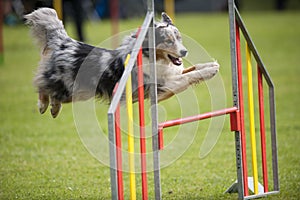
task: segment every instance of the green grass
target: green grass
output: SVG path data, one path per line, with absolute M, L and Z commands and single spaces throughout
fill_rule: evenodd
M 59 117 L 55 120 L 51 118 L 49 112 L 41 116 L 38 112 L 36 106 L 37 96 L 32 85 L 32 80 L 39 58 L 39 54 L 28 33 L 28 28 L 21 26 L 16 27 L 4 27 L 4 65 L 0 66 L 0 176 L 0 199 L 110 199 L 110 193 L 109 168 L 103 165 L 90 155 L 81 142 L 76 130 L 72 110 L 72 105 L 65 105 Z M 279 13 L 268 12 L 266 13 L 242 13 L 243 18 L 267 68 L 272 77 L 276 87 L 276 97 L 280 190 L 280 194 L 268 197 L 268 199 L 298 199 L 300 195 L 300 146 L 300 107 L 298 103 L 300 94 L 298 73 L 300 74 L 299 62 L 300 26 L 299 27 L 300 14 L 295 12 Z M 208 156 L 203 159 L 199 159 L 199 150 L 210 121 L 199 123 L 196 136 L 191 145 L 180 158 L 161 171 L 163 199 L 237 199 L 236 195 L 222 194 L 225 190 L 236 178 L 235 166 L 234 137 L 229 130 L 229 123 L 227 119 L 222 133 L 215 147 Z M 224 82 L 227 96 L 227 105 L 231 107 L 231 85 L 228 17 L 224 14 L 187 14 L 176 16 L 176 23 L 181 31 L 201 44 L 221 65 L 220 74 Z M 111 28 L 108 21 L 87 23 L 85 29 L 89 42 L 95 45 L 109 37 Z M 202 112 L 210 110 L 210 98 L 206 88 L 203 84 L 196 87 L 199 105 L 191 105 L 192 113 L 195 106 Z M 168 119 L 177 118 L 180 110 L 175 108 L 179 105 L 174 98 L 161 104 L 166 110 Z M 120 30 L 124 31 L 138 27 L 143 19 L 120 21 Z M 99 122 L 102 126 L 106 126 L 106 105 L 97 107 Z M 166 143 L 170 142 L 175 136 L 177 129 L 168 129 L 166 133 Z M 74 36 L 73 27 L 68 25 L 69 35 Z M 186 134 L 190 136 L 195 130 L 186 129 Z M 150 195 L 153 195 L 152 185 L 149 185 Z M 125 182 L 127 192 L 129 182 Z M 150 182 L 154 181 L 149 175 Z

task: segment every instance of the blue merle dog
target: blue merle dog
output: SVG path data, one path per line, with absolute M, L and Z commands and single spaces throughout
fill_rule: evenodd
M 121 45 L 115 49 L 106 49 L 92 46 L 75 40 L 69 37 L 64 28 L 63 24 L 58 18 L 55 10 L 48 8 L 41 8 L 29 14 L 24 16 L 27 24 L 31 27 L 32 34 L 41 50 L 41 59 L 34 80 L 34 84 L 39 94 L 38 107 L 42 115 L 47 109 L 50 102 L 51 108 L 51 113 L 54 118 L 58 115 L 62 103 L 87 100 L 94 97 L 110 101 L 114 87 L 121 77 L 124 70 L 124 60 L 127 54 L 131 52 L 136 39 L 136 33 L 125 37 Z M 188 52 L 182 42 L 182 38 L 180 33 L 167 14 L 163 13 L 161 21 L 155 23 L 156 66 L 157 76 L 157 92 L 159 101 L 166 99 L 188 88 L 189 86 L 211 78 L 219 71 L 219 65 L 216 61 L 202 64 L 197 64 L 188 68 L 184 68 L 182 58 L 186 56 Z M 143 41 L 143 58 L 145 98 L 149 98 L 149 48 L 147 48 L 148 41 Z M 137 83 L 133 78 L 133 100 L 137 102 L 136 93 Z M 132 73 L 132 77 L 136 77 L 136 66 L 134 66 Z

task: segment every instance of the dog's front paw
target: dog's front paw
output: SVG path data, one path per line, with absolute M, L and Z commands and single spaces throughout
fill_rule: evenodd
M 211 62 L 198 64 L 195 65 L 195 70 L 200 70 L 208 68 L 218 68 L 218 70 L 220 66 L 217 61 L 213 61 L 215 62 Z
M 200 74 L 202 78 L 202 80 L 207 80 L 211 78 L 216 75 L 219 70 L 220 65 L 215 61 L 216 62 L 204 63 L 206 64 L 201 64 L 197 67 L 201 67 L 198 71 Z

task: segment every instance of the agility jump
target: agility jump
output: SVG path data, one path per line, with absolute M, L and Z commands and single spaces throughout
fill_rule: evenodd
M 156 83 L 155 60 L 154 37 L 153 29 L 148 32 L 148 36 L 150 51 L 149 56 L 151 68 L 152 83 L 150 91 L 152 126 L 152 141 L 154 182 L 155 200 L 161 199 L 160 161 L 159 150 L 163 149 L 164 144 L 163 139 L 164 130 L 168 127 L 180 125 L 191 122 L 228 114 L 230 115 L 230 119 L 231 131 L 235 132 L 236 161 L 237 173 L 237 181 L 226 192 L 230 193 L 234 192 L 238 192 L 238 199 L 246 199 L 257 198 L 278 193 L 279 189 L 276 134 L 275 104 L 274 93 L 274 85 L 260 57 L 235 5 L 233 0 L 228 1 L 229 12 L 232 78 L 233 107 L 223 109 L 193 116 L 166 121 L 158 124 L 157 117 L 157 102 Z M 132 133 L 132 107 L 130 89 L 130 76 L 133 65 L 137 61 L 139 71 L 142 75 L 142 64 L 140 48 L 149 27 L 153 27 L 154 21 L 154 4 L 152 0 L 148 0 L 148 11 L 139 35 L 129 59 L 125 62 L 126 68 L 120 81 L 116 87 L 113 99 L 108 112 L 109 137 L 111 174 L 111 185 L 112 199 L 124 199 L 124 191 L 122 169 L 122 150 L 121 143 L 119 103 L 121 96 L 126 87 L 126 96 L 128 119 L 128 142 L 130 189 L 130 199 L 136 199 L 136 188 L 134 168 L 134 161 L 130 154 L 134 152 Z M 253 177 L 248 177 L 248 166 L 247 161 L 245 119 L 244 96 L 243 89 L 241 52 L 240 43 L 240 30 L 246 41 L 246 48 L 247 88 L 248 102 L 251 152 Z M 140 138 L 141 169 L 142 183 L 142 199 L 148 199 L 147 186 L 146 160 L 145 155 L 146 151 L 145 138 L 144 105 L 142 79 L 139 75 L 139 101 Z M 269 109 L 271 145 L 272 153 L 272 166 L 269 170 L 267 164 L 267 150 L 266 139 L 264 97 L 263 85 L 264 79 L 267 84 L 269 91 Z M 263 184 L 259 183 L 258 171 L 255 124 L 255 118 L 254 103 L 258 101 L 258 109 L 261 150 L 260 154 L 262 158 L 262 174 Z M 253 71 L 251 54 L 257 64 L 257 76 L 258 100 L 255 102 L 253 87 Z M 268 170 L 273 171 L 273 186 L 270 187 L 268 175 Z M 248 193 L 250 188 L 252 194 Z

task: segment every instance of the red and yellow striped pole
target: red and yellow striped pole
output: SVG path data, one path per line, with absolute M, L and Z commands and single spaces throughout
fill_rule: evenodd
M 254 106 L 253 93 L 253 85 L 252 74 L 251 55 L 250 49 L 247 43 L 246 45 L 246 58 L 247 68 L 247 72 L 248 82 L 247 80 L 248 86 L 248 99 L 249 111 L 250 131 L 251 150 L 252 152 L 252 165 L 253 175 L 254 189 L 254 193 L 257 194 L 258 194 L 258 177 L 257 162 L 256 147 L 255 128 Z

